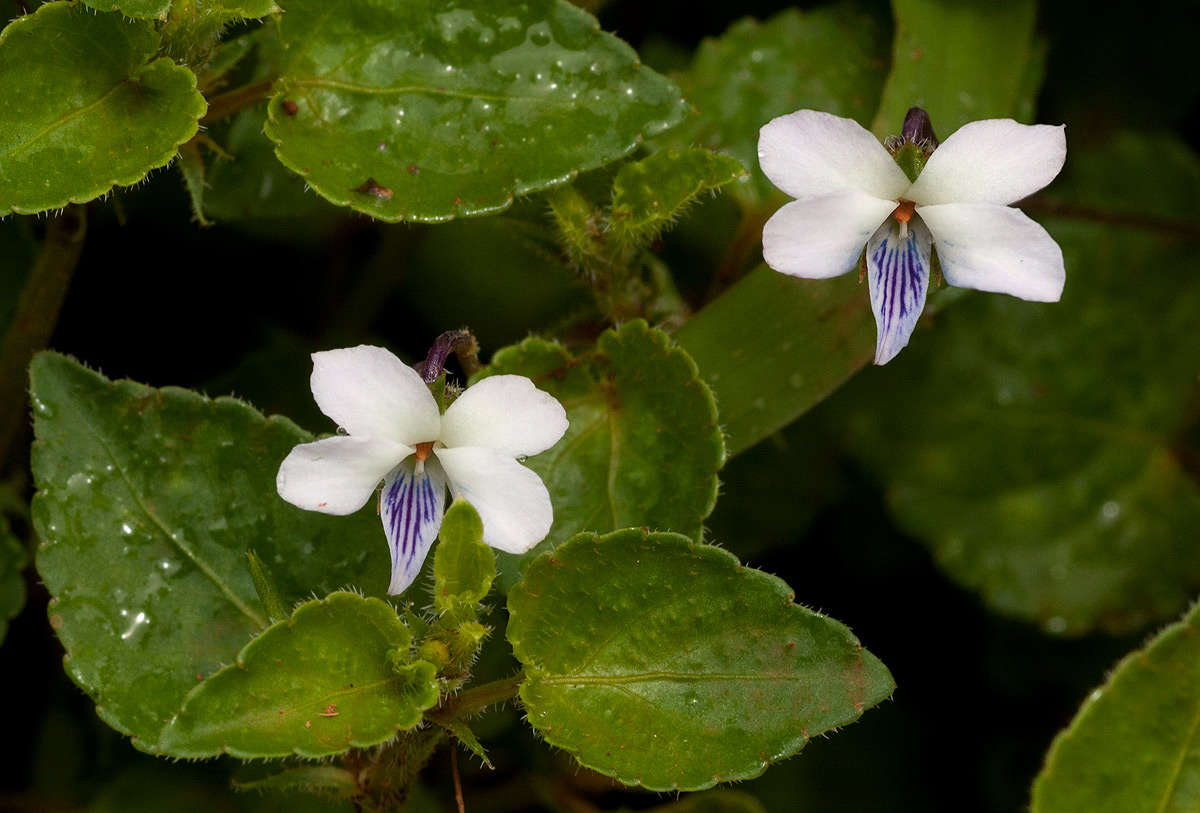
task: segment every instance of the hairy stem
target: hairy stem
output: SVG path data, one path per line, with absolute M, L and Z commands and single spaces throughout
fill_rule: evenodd
M 453 697 L 440 708 L 427 713 L 427 717 L 436 722 L 440 719 L 447 720 L 454 718 L 464 720 L 481 712 L 490 706 L 502 703 L 514 698 L 525 676 L 520 672 L 511 677 L 476 686 Z
M 243 110 L 254 106 L 267 99 L 272 95 L 275 79 L 269 79 L 234 89 L 215 96 L 208 103 L 208 110 L 200 121 L 201 125 L 207 125 L 227 118 Z
M 48 220 L 41 252 L 17 303 L 13 320 L 0 346 L 0 460 L 4 460 L 25 427 L 26 407 L 27 368 L 33 355 L 47 346 L 55 327 L 61 307 L 82 251 L 86 229 L 86 209 L 73 204 Z

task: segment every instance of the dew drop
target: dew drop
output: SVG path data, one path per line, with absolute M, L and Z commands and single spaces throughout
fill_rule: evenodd
M 1067 627 L 1067 623 L 1066 619 L 1060 616 L 1054 616 L 1047 620 L 1046 624 L 1046 628 L 1049 632 L 1058 634 L 1066 631 Z

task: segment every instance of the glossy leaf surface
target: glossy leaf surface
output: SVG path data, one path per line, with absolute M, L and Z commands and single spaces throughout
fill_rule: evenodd
M 423 711 L 437 704 L 438 692 L 434 665 L 420 661 L 407 663 L 410 634 L 392 607 L 381 600 L 337 591 L 325 599 L 302 604 L 289 620 L 274 624 L 240 651 L 236 660 L 190 692 L 179 714 L 165 727 L 160 744 L 162 753 L 191 758 L 228 754 L 241 758 L 296 756 L 315 758 L 379 744 L 420 723 Z M 399 668 L 391 652 L 402 652 Z
M 735 24 L 718 38 L 706 40 L 700 47 L 690 68 L 678 80 L 695 111 L 689 119 L 656 142 L 680 147 L 694 145 L 730 154 L 752 173 L 731 190 L 754 209 L 769 204 L 780 195 L 757 167 L 758 129 L 770 119 L 803 108 L 818 109 L 866 123 L 875 111 L 886 72 L 887 42 L 877 19 L 850 4 L 838 4 L 814 11 L 786 10 L 763 22 L 747 18 Z
M 267 131 L 281 160 L 328 200 L 390 222 L 405 220 L 434 222 L 503 210 L 517 196 L 567 182 L 579 172 L 606 164 L 632 151 L 640 141 L 678 122 L 687 111 L 676 86 L 641 64 L 628 45 L 601 30 L 593 17 L 564 0 L 461 0 L 447 5 L 429 2 L 382 4 L 356 0 L 333 12 L 321 0 L 289 0 L 279 26 L 285 50 L 283 77 L 269 106 Z
M 1075 634 L 1096 629 L 1125 633 L 1180 611 L 1200 587 L 1200 551 L 1194 543 L 1200 520 L 1200 487 L 1188 465 L 1197 451 L 1187 432 L 1196 422 L 1200 344 L 1179 341 L 1200 310 L 1200 279 L 1178 271 L 1193 266 L 1198 240 L 1169 230 L 1147 229 L 1145 216 L 1200 216 L 1200 161 L 1177 140 L 1124 135 L 1100 150 L 1073 153 L 1066 177 L 1054 185 L 1045 224 L 1064 250 L 1068 283 L 1060 304 L 1035 304 L 995 294 L 974 293 L 937 316 L 935 341 L 914 342 L 896 361 L 856 382 L 832 410 L 848 422 L 857 456 L 884 480 L 895 516 L 905 531 L 926 541 L 950 576 L 977 591 L 995 610 L 1041 624 L 1050 632 Z M 1049 214 L 1061 208 L 1083 214 L 1067 218 Z
M 686 206 L 704 193 L 711 192 L 746 175 L 746 170 L 737 159 L 702 149 L 662 150 L 640 161 L 627 164 L 617 173 L 613 186 L 612 221 L 614 228 L 628 239 L 651 239 L 675 220 Z
M 1193 607 L 1184 619 L 1166 628 L 1143 649 L 1133 652 L 1120 662 L 1105 684 L 1091 693 L 1071 725 L 1056 738 L 1033 788 L 1033 813 L 1072 813 L 1086 810 L 1095 813 L 1180 813 L 1200 808 L 1200 745 L 1196 721 L 1200 714 L 1200 607 Z
M 521 564 L 583 530 L 607 531 L 643 525 L 699 537 L 702 520 L 710 513 L 716 499 L 717 473 L 724 460 L 724 446 L 711 393 L 699 378 L 694 363 L 665 334 L 637 320 L 602 335 L 591 353 L 576 358 L 562 346 L 534 338 L 497 352 L 485 374 L 522 374 L 563 403 L 570 425 L 564 437 L 552 449 L 528 459 L 525 464 L 541 476 L 550 493 L 555 513 L 553 526 L 546 540 L 522 557 L 500 554 L 502 577 L 510 587 Z
M 115 13 L 97 13 L 70 3 L 50 3 L 8 25 L 0 34 L 0 159 L 0 212 L 34 213 L 94 199 L 118 185 L 131 185 L 172 160 L 179 145 L 193 137 L 207 105 L 196 89 L 195 75 L 166 58 L 155 58 L 160 39 L 149 22 L 132 22 Z
M 678 535 L 629 529 L 604 536 L 582 534 L 530 565 L 521 584 L 509 594 L 508 638 L 527 675 L 519 691 L 531 724 L 549 743 L 572 753 L 582 764 L 621 781 L 661 791 L 703 789 L 720 782 L 757 777 L 769 764 L 797 753 L 811 737 L 856 720 L 864 710 L 888 697 L 895 686 L 887 670 L 842 624 L 792 603 L 793 593 L 779 578 L 742 566 L 731 553 Z
M 263 416 L 230 397 L 212 400 L 179 388 L 154 389 L 128 381 L 112 382 L 63 356 L 43 352 L 31 367 L 36 439 L 32 463 L 37 490 L 32 517 L 41 542 L 36 566 L 51 595 L 50 622 L 66 649 L 65 670 L 96 701 L 98 713 L 142 749 L 155 752 L 161 730 L 196 683 L 232 661 L 250 635 L 267 626 L 244 555 L 252 547 L 269 568 L 285 604 L 351 584 L 379 596 L 385 592 L 389 570 L 387 551 L 373 510 L 350 517 L 332 517 L 298 510 L 276 497 L 275 476 L 279 463 L 295 444 L 313 439 L 285 418 Z

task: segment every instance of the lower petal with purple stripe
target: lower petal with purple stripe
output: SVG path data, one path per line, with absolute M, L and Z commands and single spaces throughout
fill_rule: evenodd
M 890 219 L 876 231 L 868 243 L 866 253 L 871 303 L 877 326 L 876 365 L 886 364 L 906 346 L 925 304 L 930 266 L 930 232 L 918 218 L 913 218 L 902 237 L 898 223 Z
M 414 582 L 438 533 L 444 512 L 445 480 L 433 467 L 426 465 L 417 473 L 414 459 L 410 457 L 386 477 L 380 496 L 380 515 L 389 545 L 392 561 L 392 574 L 388 592 L 393 595 L 400 594 Z

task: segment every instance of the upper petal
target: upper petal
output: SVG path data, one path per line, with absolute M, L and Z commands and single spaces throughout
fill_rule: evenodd
M 516 375 L 499 375 L 483 379 L 466 390 L 448 408 L 442 418 L 441 442 L 449 447 L 471 446 L 495 449 L 514 457 L 538 454 L 554 445 L 564 434 L 568 426 L 565 410 L 554 397 L 536 388 L 530 379 Z
M 924 307 L 927 292 L 930 260 L 930 233 L 915 217 L 905 237 L 900 237 L 896 223 L 885 223 L 870 240 L 866 251 L 871 304 L 877 325 L 877 344 L 875 363 L 881 365 L 888 362 L 906 346 Z
M 844 190 L 832 194 L 793 201 L 783 205 L 765 224 L 763 232 L 763 254 L 765 262 L 772 268 L 783 273 L 806 278 L 828 278 L 847 272 L 854 267 L 864 246 L 871 235 L 896 207 L 895 201 L 879 199 L 855 190 Z
M 427 386 L 417 373 L 384 348 L 367 345 L 312 353 L 314 367 L 311 379 L 312 392 L 320 410 L 350 434 L 384 438 L 409 446 L 436 439 L 440 428 L 440 417 L 437 405 Z
M 949 204 L 945 205 L 918 207 L 917 213 L 931 231 L 941 267 L 947 282 L 956 286 L 1009 294 L 1026 300 L 1052 302 L 1060 300 L 1065 280 L 1065 268 L 1061 249 L 1044 228 L 1020 211 L 1010 207 L 985 204 Z
M 332 437 L 294 447 L 281 464 L 277 476 L 277 491 L 284 500 L 303 509 L 338 515 L 350 514 L 364 506 L 381 479 L 403 459 L 413 453 L 414 449 L 384 439 L 364 437 Z
M 410 586 L 416 578 L 440 528 L 443 515 L 445 492 L 445 482 L 438 466 L 424 465 L 420 473 L 416 473 L 414 460 L 407 460 L 388 475 L 380 495 L 380 515 L 391 554 L 392 570 L 388 593 L 397 596 Z
M 905 197 L 918 203 L 928 205 L 967 202 L 1007 205 L 1030 195 L 1050 183 L 1062 169 L 1066 155 L 1065 126 L 1025 125 L 1010 119 L 993 119 L 968 123 L 955 132 L 936 149 Z
M 532 548 L 546 536 L 553 522 L 553 511 L 548 491 L 539 476 L 508 455 L 494 449 L 474 447 L 436 449 L 435 453 L 445 471 L 452 495 L 468 500 L 479 514 L 483 525 L 483 542 L 508 553 L 523 553 Z
M 851 119 L 813 110 L 801 110 L 775 118 L 760 129 L 758 152 L 761 169 L 775 185 L 790 196 L 798 198 L 850 189 L 855 189 L 879 198 L 897 199 L 909 186 L 909 180 L 877 139 L 868 131 Z

